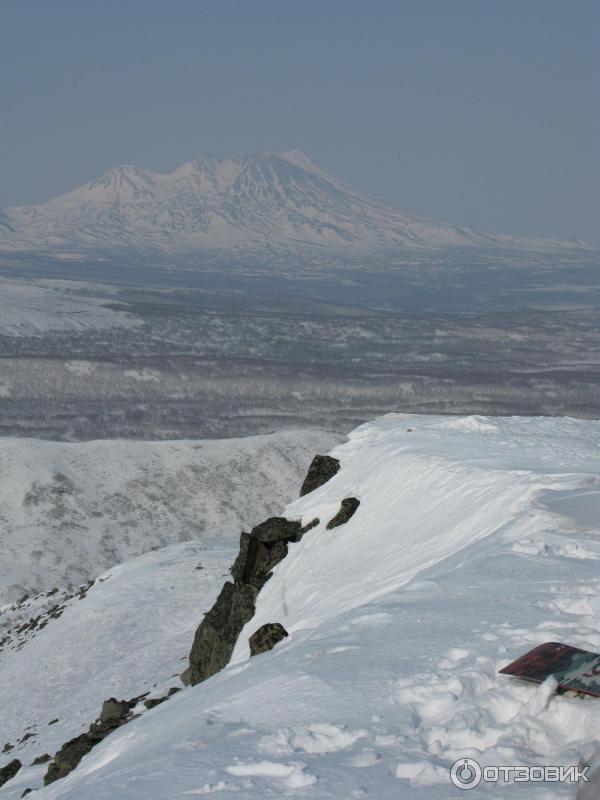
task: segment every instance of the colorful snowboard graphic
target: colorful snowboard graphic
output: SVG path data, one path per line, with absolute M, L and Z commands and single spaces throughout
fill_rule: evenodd
M 505 674 L 540 683 L 550 676 L 554 676 L 557 680 L 559 689 L 566 691 L 575 691 L 600 697 L 600 654 L 578 649 L 562 643 L 548 642 L 537 647 L 502 669 L 500 673 Z

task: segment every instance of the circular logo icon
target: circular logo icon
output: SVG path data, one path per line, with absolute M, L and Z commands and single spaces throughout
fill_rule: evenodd
M 453 785 L 458 788 L 466 790 L 472 789 L 480 784 L 482 777 L 482 768 L 477 762 L 468 758 L 460 759 L 453 764 L 450 775 Z

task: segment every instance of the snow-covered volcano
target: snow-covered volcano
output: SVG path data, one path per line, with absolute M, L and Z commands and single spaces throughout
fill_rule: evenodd
M 255 252 L 287 251 L 305 248 L 362 252 L 401 247 L 432 248 L 455 246 L 474 246 L 537 249 L 583 246 L 578 242 L 566 243 L 490 235 L 400 211 L 359 192 L 314 164 L 306 155 L 293 150 L 282 154 L 254 153 L 221 160 L 208 156 L 186 163 L 167 175 L 133 166 L 116 166 L 87 184 L 40 205 L 9 209 L 0 219 L 0 248 L 89 252 L 119 249 L 164 253 L 186 253 L 233 249 Z

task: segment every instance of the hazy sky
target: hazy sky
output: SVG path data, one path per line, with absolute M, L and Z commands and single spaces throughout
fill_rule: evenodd
M 221 156 L 253 150 L 299 149 L 350 183 L 401 208 L 489 231 L 584 238 L 600 245 L 600 56 L 600 2 L 593 0 L 163 0 L 0 0 L 0 203 L 10 205 L 40 202 L 90 179 L 118 162 L 166 171 L 206 151 Z

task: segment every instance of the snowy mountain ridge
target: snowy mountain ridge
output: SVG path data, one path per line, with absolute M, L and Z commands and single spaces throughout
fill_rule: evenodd
M 69 443 L 7 437 L 0 439 L 0 514 L 3 530 L 0 540 L 0 605 L 28 593 L 50 590 L 54 587 L 76 587 L 116 564 L 169 543 L 192 540 L 207 542 L 226 536 L 234 538 L 244 525 L 255 524 L 295 495 L 314 451 L 330 447 L 341 437 L 324 431 L 292 430 L 272 434 L 225 440 L 141 441 L 109 440 Z
M 0 212 L 0 249 L 85 253 L 122 249 L 146 252 L 187 253 L 230 250 L 236 252 L 302 251 L 305 247 L 327 251 L 356 252 L 401 248 L 490 247 L 529 249 L 580 249 L 586 246 L 578 241 L 566 242 L 484 234 L 465 227 L 442 223 L 395 209 L 356 190 L 316 165 L 303 153 L 292 151 L 284 153 L 251 153 L 220 160 L 210 155 L 183 164 L 171 173 L 160 173 L 130 165 L 114 166 L 93 181 L 40 205 L 17 207 Z
M 43 630 L 0 658 L 1 705 L 9 709 L 5 731 L 15 748 L 1 758 L 0 767 L 17 756 L 25 766 L 0 789 L 1 800 L 16 800 L 27 787 L 46 800 L 180 800 L 201 795 L 258 800 L 295 796 L 324 800 L 351 798 L 457 800 L 449 775 L 453 762 L 470 757 L 482 765 L 570 765 L 588 761 L 597 745 L 593 734 L 600 724 L 598 701 L 553 694 L 551 685 L 533 686 L 497 674 L 514 657 L 544 641 L 560 641 L 600 651 L 598 588 L 600 485 L 600 422 L 576 419 L 455 417 L 391 414 L 358 428 L 332 452 L 341 468 L 326 484 L 286 506 L 285 517 L 305 524 L 318 517 L 321 521 L 293 545 L 258 597 L 256 613 L 243 630 L 230 665 L 209 680 L 185 689 L 108 736 L 65 778 L 41 789 L 46 765 L 27 765 L 86 727 L 106 696 L 128 697 L 147 691 L 162 695 L 176 680 L 177 664 L 184 666 L 191 636 L 190 613 L 196 626 L 217 596 L 219 575 L 232 551 L 217 550 L 204 558 L 195 543 L 171 546 L 111 570 Z M 575 800 L 575 784 L 501 783 L 480 786 L 483 796 Z M 290 635 L 271 651 L 249 659 L 248 638 L 265 622 L 280 622 Z M 326 525 L 348 495 L 360 498 L 360 506 L 346 523 L 330 530 Z M 95 630 L 80 665 L 77 644 L 93 620 Z M 126 655 L 121 675 L 105 647 Z M 28 690 L 28 680 L 53 686 L 53 691 Z M 58 734 L 47 722 L 59 715 Z M 199 559 L 206 566 L 193 578 Z

